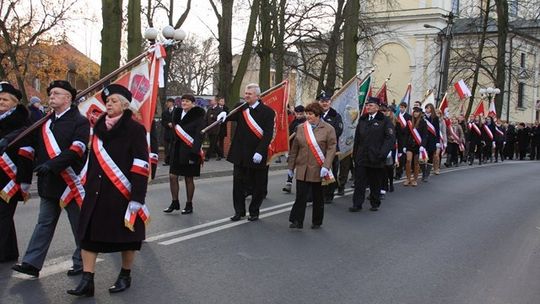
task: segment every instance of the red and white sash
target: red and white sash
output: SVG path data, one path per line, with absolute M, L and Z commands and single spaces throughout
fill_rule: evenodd
M 475 123 L 470 123 L 470 129 L 471 129 L 479 136 L 481 136 L 481 131 Z
M 174 129 L 177 136 L 189 147 L 193 147 L 194 141 L 194 140 L 180 125 L 176 124 Z M 204 160 L 204 152 L 201 147 L 199 154 L 201 162 L 201 164 Z
M 0 197 L 8 204 L 11 199 L 20 189 L 20 185 L 15 182 L 17 172 L 17 168 L 13 162 L 7 154 L 8 153 L 3 153 L 0 159 L 0 167 L 6 174 L 10 179 L 10 180 L 6 185 L 0 192 Z
M 495 129 L 496 131 L 500 136 L 504 136 L 504 132 L 503 131 L 499 129 L 499 127 L 495 125 Z
M 257 138 L 261 139 L 263 135 L 263 130 L 257 123 L 250 113 L 249 108 L 248 108 L 243 111 L 243 116 L 249 128 Z
M 158 164 L 158 162 L 159 158 L 157 153 L 149 153 L 149 159 L 151 164 Z
M 401 127 L 401 128 L 405 128 L 407 125 L 406 119 L 405 119 L 403 114 L 400 112 L 398 116 L 398 121 Z
M 459 148 L 460 151 L 464 151 L 464 147 L 465 148 L 459 137 L 457 135 L 454 130 L 454 128 L 452 125 L 448 128 L 450 131 L 451 136 L 455 142 L 456 143 L 458 144 Z
M 493 138 L 493 134 L 489 128 L 488 125 L 484 124 L 483 126 L 484 130 L 487 134 L 491 141 L 492 139 L 493 141 L 494 136 Z
M 94 135 L 92 142 L 93 151 L 100 166 L 108 178 L 124 197 L 129 201 L 131 198 L 131 188 L 132 186 L 130 182 L 113 160 L 103 146 L 103 141 Z M 146 224 L 150 220 L 149 211 L 144 204 L 143 207 L 136 213 L 131 213 L 128 208 L 126 211 L 124 219 L 124 223 L 127 228 L 134 231 L 134 224 L 138 215 Z M 148 176 L 149 172 L 149 167 L 148 162 L 135 158 L 131 170 L 131 172 L 145 176 Z
M 60 206 L 65 207 L 72 200 L 67 200 L 68 196 L 72 197 L 80 207 L 81 206 L 85 195 L 85 191 L 80 179 L 71 166 L 59 173 L 70 190 L 68 195 L 60 198 Z M 43 139 L 49 158 L 52 159 L 61 154 L 61 150 L 50 128 L 51 120 L 48 120 L 42 127 L 42 133 Z M 79 154 L 81 149 L 83 149 L 82 153 L 84 153 L 85 145 L 77 141 L 72 144 L 73 145 L 69 148 Z
M 412 136 L 418 146 L 420 146 L 422 142 L 422 139 L 420 134 L 417 129 L 413 127 L 412 122 L 410 119 L 409 121 L 407 121 L 408 126 Z
M 306 138 L 307 144 L 310 149 L 315 157 L 319 166 L 323 166 L 325 159 L 325 157 L 320 147 L 317 142 L 311 126 L 309 123 L 305 122 L 304 125 L 304 133 Z M 328 170 L 328 174 L 324 178 L 325 183 L 331 183 L 335 181 L 335 178 L 331 170 Z
M 436 136 L 436 130 L 434 126 L 428 119 L 424 119 L 427 125 L 427 128 L 430 133 L 434 136 Z

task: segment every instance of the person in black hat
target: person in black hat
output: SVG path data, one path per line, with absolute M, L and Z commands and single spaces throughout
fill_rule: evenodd
M 29 119 L 29 111 L 19 102 L 22 96 L 21 92 L 10 84 L 5 82 L 0 84 L 0 141 L 5 144 L 2 154 L 2 158 L 11 160 L 14 171 L 3 167 L 0 170 L 0 263 L 17 260 L 19 256 L 15 226 L 13 218 L 18 202 L 27 199 L 32 177 L 32 162 L 33 164 L 32 150 L 29 144 L 29 139 L 25 138 L 8 148 L 7 144 L 11 141 L 14 134 L 18 134 L 30 124 Z M 14 193 L 10 192 L 14 189 Z
M 324 112 L 321 117 L 324 121 L 328 123 L 334 128 L 336 135 L 337 142 L 336 145 L 336 150 L 339 154 L 339 138 L 343 131 L 343 123 L 341 115 L 337 111 L 331 107 L 332 104 L 331 95 L 323 91 L 317 96 L 317 100 L 322 107 Z M 334 193 L 337 187 L 337 182 L 335 182 L 330 184 L 323 187 L 323 194 L 325 203 L 332 203 L 334 197 Z M 338 176 L 339 164 L 339 158 L 335 156 L 332 163 L 332 172 L 334 176 Z
M 353 153 L 355 169 L 355 188 L 353 196 L 353 206 L 349 208 L 349 212 L 357 212 L 361 210 L 365 197 L 366 186 L 369 185 L 370 189 L 370 195 L 371 211 L 377 211 L 381 203 L 380 197 L 381 181 L 386 159 L 393 148 L 395 141 L 394 126 L 388 117 L 379 111 L 380 102 L 378 98 L 370 97 L 365 105 L 367 113 L 361 116 L 356 129 L 353 149 Z
M 76 233 L 79 220 L 80 208 L 84 195 L 84 191 L 80 179 L 79 174 L 84 165 L 87 146 L 90 131 L 89 122 L 72 103 L 76 96 L 76 91 L 67 81 L 61 80 L 52 81 L 46 90 L 49 95 L 49 106 L 55 111 L 44 123 L 42 127 L 36 129 L 33 146 L 35 150 L 35 171 L 38 177 L 38 193 L 41 199 L 38 220 L 21 264 L 17 264 L 12 267 L 13 270 L 33 276 L 38 277 L 46 256 L 55 231 L 56 225 L 62 210 L 66 210 L 75 240 L 76 248 L 72 256 L 73 268 L 68 271 L 67 275 L 77 275 L 82 273 L 82 261 L 80 253 L 79 240 Z M 75 186 L 68 188 L 68 183 Z
M 292 147 L 292 143 L 294 139 L 295 133 L 296 135 L 296 130 L 298 126 L 306 121 L 305 110 L 303 105 L 299 105 L 294 108 L 294 112 L 295 118 L 289 125 L 289 147 Z M 291 193 L 293 177 L 288 174 L 286 183 L 282 190 L 283 191 L 287 193 Z

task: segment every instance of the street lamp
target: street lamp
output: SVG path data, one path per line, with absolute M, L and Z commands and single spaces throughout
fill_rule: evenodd
M 156 29 L 151 27 L 147 29 L 146 30 L 144 34 L 144 38 L 150 41 L 150 44 L 155 44 L 155 42 L 159 33 L 160 32 Z
M 499 88 L 495 88 L 490 87 L 486 88 L 482 88 L 479 90 L 480 94 L 485 95 L 487 94 L 489 104 L 491 104 L 492 100 L 495 96 L 496 95 L 501 93 L 499 92 L 501 92 Z
M 163 37 L 166 40 L 174 40 L 178 42 L 179 42 L 183 41 L 186 37 L 187 36 L 185 32 L 181 29 L 176 29 L 172 26 L 171 25 L 167 25 L 162 29 L 161 33 Z M 156 41 L 159 35 L 159 31 L 156 29 L 151 27 L 151 28 L 146 29 L 144 36 L 145 39 L 149 40 L 151 45 L 155 44 Z

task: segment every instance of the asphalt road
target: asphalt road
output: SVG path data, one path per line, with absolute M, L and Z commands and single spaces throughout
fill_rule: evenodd
M 232 223 L 227 218 L 232 215 L 231 177 L 225 176 L 198 180 L 195 198 L 195 213 L 191 215 L 166 215 L 160 211 L 169 205 L 168 184 L 150 185 L 148 200 L 153 219 L 147 231 L 147 241 L 134 263 L 132 288 L 123 294 L 110 295 L 106 289 L 114 282 L 120 266 L 119 254 L 101 254 L 96 271 L 96 293 L 94 298 L 78 299 L 64 292 L 77 284 L 79 279 L 65 276 L 73 244 L 65 214 L 61 219 L 45 266 L 39 279 L 30 279 L 11 273 L 10 264 L 0 264 L 0 303 L 317 303 L 525 303 L 536 304 L 540 302 L 540 162 L 506 162 L 499 164 L 451 169 L 414 189 L 396 184 L 396 192 L 389 194 L 378 212 L 348 213 L 352 192 L 336 199 L 334 204 L 326 205 L 324 224 L 321 230 L 309 230 L 311 211 L 309 207 L 304 230 L 289 230 L 287 217 L 295 196 L 281 193 L 285 170 L 270 172 L 268 198 L 264 203 L 260 221 L 252 223 L 245 221 Z M 35 199 L 17 209 L 16 217 L 20 251 L 24 252 L 37 217 L 38 203 Z

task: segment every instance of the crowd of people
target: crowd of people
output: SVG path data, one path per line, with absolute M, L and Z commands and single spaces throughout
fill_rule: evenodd
M 21 104 L 22 93 L 9 83 L 0 83 L 0 244 L 0 262 L 18 261 L 19 253 L 13 217 L 18 202 L 28 199 L 34 171 L 37 175 L 38 192 L 40 199 L 38 221 L 21 262 L 11 267 L 15 271 L 37 277 L 44 263 L 61 211 L 66 210 L 74 239 L 73 266 L 66 275 L 81 275 L 80 283 L 67 293 L 78 296 L 94 296 L 95 263 L 99 253 L 121 252 L 122 261 L 120 271 L 109 293 L 123 292 L 131 286 L 131 271 L 136 251 L 141 249 L 149 213 L 145 203 L 148 179 L 152 172 L 152 154 L 148 147 L 146 132 L 137 115 L 129 108 L 132 96 L 128 88 L 112 83 L 100 93 L 107 109 L 95 122 L 91 133 L 89 120 L 82 116 L 74 104 L 77 92 L 68 81 L 56 80 L 47 87 L 48 105 L 52 111 L 33 125 L 29 109 Z M 404 179 L 403 186 L 416 187 L 428 181 L 432 173 L 438 175 L 443 167 L 450 167 L 525 158 L 540 160 L 540 126 L 512 125 L 487 117 L 446 117 L 432 105 L 400 103 L 398 110 L 383 103 L 376 97 L 368 97 L 364 113 L 358 118 L 352 154 L 340 156 L 339 139 L 343 130 L 342 117 L 332 106 L 332 98 L 323 92 L 311 103 L 291 110 L 287 179 L 283 191 L 293 193 L 292 180 L 296 179 L 295 200 L 289 218 L 291 229 L 303 229 L 307 203 L 313 202 L 311 228 L 318 229 L 323 225 L 325 204 L 331 204 L 335 195 L 343 195 L 351 172 L 354 191 L 349 212 L 362 211 L 368 188 L 369 211 L 377 211 L 388 192 L 395 192 L 394 179 Z M 161 120 L 164 131 L 165 160 L 164 165 L 168 166 L 171 203 L 163 212 L 170 213 L 177 211 L 187 215 L 194 212 L 195 177 L 200 175 L 202 163 L 215 156 L 216 161 L 224 157 L 233 164 L 232 206 L 234 210 L 231 221 L 247 220 L 253 222 L 259 219 L 260 208 L 268 191 L 268 148 L 274 135 L 274 111 L 261 100 L 261 88 L 256 84 L 248 84 L 245 89 L 242 102 L 229 111 L 223 98 L 214 97 L 206 110 L 197 105 L 194 95 L 184 94 L 179 105 L 168 99 Z M 231 145 L 225 156 L 223 140 L 227 133 L 226 122 L 235 122 Z M 179 198 L 179 176 L 184 177 L 186 201 L 182 209 Z M 202 150 L 205 135 L 210 143 L 206 153 Z M 252 199 L 246 209 L 246 199 L 249 195 Z

